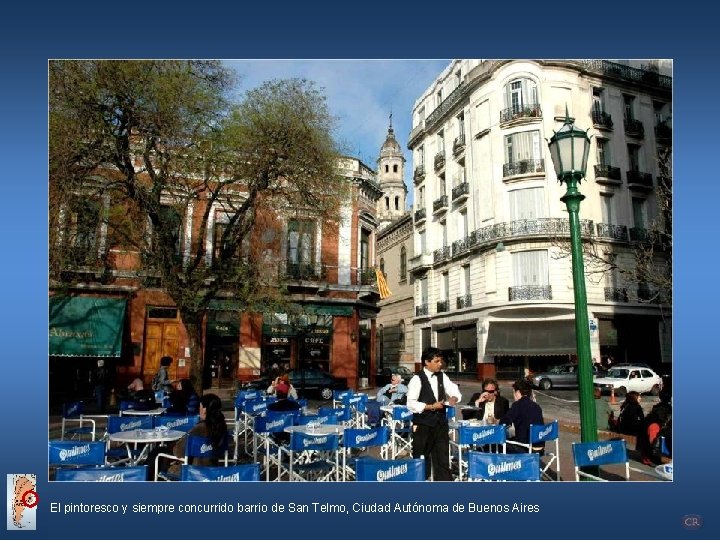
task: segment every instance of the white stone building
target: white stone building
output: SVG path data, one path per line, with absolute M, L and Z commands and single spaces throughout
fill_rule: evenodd
M 587 174 L 579 189 L 585 197 L 580 209 L 583 237 L 590 249 L 614 253 L 619 266 L 634 264 L 633 250 L 646 239 L 649 226 L 657 217 L 658 149 L 671 144 L 672 79 L 667 74 L 670 62 L 618 62 L 598 61 L 453 60 L 415 103 L 408 146 L 412 153 L 414 189 L 414 256 L 407 265 L 414 284 L 414 355 L 417 362 L 424 347 L 434 345 L 446 352 L 449 372 L 457 375 L 513 377 L 575 358 L 574 305 L 567 210 L 560 200 L 566 189 L 556 179 L 546 141 L 561 127 L 567 110 L 577 127 L 590 129 L 592 140 Z M 667 371 L 671 360 L 671 307 L 643 283 L 630 282 L 620 271 L 595 272 L 586 258 L 587 285 L 592 357 L 612 356 L 614 361 L 639 361 Z

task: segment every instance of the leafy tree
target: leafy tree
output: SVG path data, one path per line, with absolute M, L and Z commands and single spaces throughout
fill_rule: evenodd
M 338 152 L 332 136 L 333 122 L 324 97 L 311 82 L 296 79 L 271 81 L 245 93 L 240 100 L 232 100 L 238 82 L 231 71 L 218 61 L 52 61 L 49 66 L 50 278 L 57 286 L 70 285 L 88 278 L 76 269 L 100 269 L 105 279 L 112 279 L 112 269 L 124 269 L 148 280 L 159 280 L 178 308 L 189 337 L 192 357 L 191 379 L 200 389 L 203 371 L 202 324 L 209 302 L 220 293 L 227 293 L 248 310 L 261 310 L 284 304 L 275 255 L 279 245 L 280 216 L 298 213 L 328 223 L 337 221 L 341 200 L 348 196 L 347 184 L 336 172 Z M 192 222 L 190 238 L 182 224 Z M 208 232 L 210 222 L 223 222 Z

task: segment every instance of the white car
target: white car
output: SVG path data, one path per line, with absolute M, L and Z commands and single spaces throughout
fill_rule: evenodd
M 639 365 L 624 365 L 620 367 L 612 367 L 602 377 L 596 377 L 593 382 L 595 387 L 600 387 L 601 390 L 609 392 L 611 387 L 614 388 L 614 393 L 618 395 L 624 395 L 629 391 L 636 391 L 640 393 L 645 393 L 649 392 L 653 395 L 658 395 L 663 385 L 662 378 L 650 368 Z

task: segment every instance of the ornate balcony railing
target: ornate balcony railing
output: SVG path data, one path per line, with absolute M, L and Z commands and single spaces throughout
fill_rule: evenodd
M 452 109 L 455 104 L 463 98 L 465 94 L 466 86 L 464 82 L 461 82 L 442 102 L 442 103 L 435 108 L 427 117 L 425 121 L 425 127 L 429 130 L 431 130 L 435 123 L 439 121 L 444 115 Z
M 669 144 L 672 140 L 672 128 L 664 122 L 655 126 L 655 133 L 656 141 L 660 144 Z
M 413 176 L 414 183 L 419 183 L 425 179 L 425 169 L 424 164 L 420 164 L 415 168 Z
M 652 174 L 634 170 L 626 171 L 627 181 L 628 187 L 638 187 L 650 189 L 653 189 L 653 181 Z
M 628 231 L 626 226 L 622 225 L 617 225 L 602 223 L 597 223 L 596 226 L 597 236 L 601 238 L 605 238 L 624 241 L 628 241 Z
M 641 121 L 636 119 L 626 118 L 624 122 L 625 131 L 627 135 L 637 138 L 644 138 L 644 126 Z
M 437 302 L 437 313 L 440 313 L 449 311 L 449 300 L 443 300 L 445 301 L 441 301 Z
M 426 219 L 426 211 L 425 207 L 415 211 L 414 218 L 416 223 L 423 221 Z
M 434 213 L 440 211 L 444 209 L 447 209 L 448 205 L 448 199 L 447 195 L 443 195 L 437 199 L 433 202 L 433 211 Z
M 500 111 L 500 122 L 502 123 L 524 118 L 538 118 L 542 117 L 542 112 L 539 104 L 525 104 L 527 105 L 507 108 Z
M 543 286 L 527 285 L 525 286 L 516 286 L 508 288 L 509 296 L 509 301 L 524 300 L 552 300 L 552 294 L 551 285 Z
M 522 160 L 511 163 L 507 163 L 503 164 L 503 177 L 505 178 L 516 175 L 536 173 L 541 173 L 545 171 L 543 159 L 528 159 L 526 160 Z
M 284 265 L 281 265 L 279 269 L 282 278 L 292 280 L 315 281 L 322 281 L 326 279 L 327 275 L 327 269 L 325 265 L 312 263 L 286 261 Z
M 443 151 L 437 153 L 434 157 L 434 169 L 437 171 L 441 170 L 445 165 L 445 155 Z
M 429 311 L 427 302 L 418 306 L 416 306 L 416 316 L 424 316 L 428 315 Z
M 639 242 L 650 242 L 650 236 L 649 231 L 645 228 L 640 228 L 634 227 L 629 229 L 629 235 L 630 241 Z
M 468 250 L 468 237 L 460 239 L 453 242 L 452 247 L 452 256 L 455 257 L 459 255 Z
M 467 197 L 469 194 L 469 182 L 463 182 L 453 187 L 452 192 L 452 197 L 453 203 L 463 197 Z
M 605 289 L 605 301 L 614 302 L 629 302 L 627 291 L 625 288 L 607 287 Z
M 599 181 L 604 180 L 611 180 L 621 182 L 621 171 L 619 167 L 615 167 L 601 164 L 602 165 L 594 165 L 595 178 Z
M 457 156 L 462 153 L 465 149 L 466 144 L 464 132 L 454 139 L 453 146 L 453 156 Z
M 434 251 L 433 256 L 434 263 L 438 263 L 451 258 L 452 251 L 450 246 L 444 246 Z
M 611 115 L 603 111 L 593 110 L 592 113 L 592 120 L 595 127 L 602 129 L 611 130 L 613 127 L 613 123 Z
M 374 268 L 362 268 L 358 269 L 359 277 L 359 283 L 362 285 L 377 285 L 377 276 L 375 272 Z
M 613 76 L 637 82 L 641 82 L 654 85 L 668 89 L 672 88 L 672 78 L 668 76 L 662 75 L 654 71 L 636 68 L 621 64 L 605 60 L 585 60 L 581 62 L 586 69 L 606 76 Z
M 470 294 L 465 294 L 467 295 L 457 297 L 457 309 L 461 309 L 465 308 L 473 306 L 472 305 L 472 295 Z

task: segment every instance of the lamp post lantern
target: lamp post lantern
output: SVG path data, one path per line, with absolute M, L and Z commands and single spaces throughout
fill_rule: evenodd
M 575 311 L 575 323 L 577 347 L 579 399 L 580 405 L 581 437 L 582 442 L 597 442 L 597 424 L 593 390 L 593 378 L 590 346 L 589 325 L 579 211 L 581 201 L 585 198 L 578 190 L 578 184 L 585 176 L 590 143 L 587 132 L 574 127 L 574 121 L 570 119 L 566 109 L 565 124 L 555 133 L 548 143 L 554 167 L 560 182 L 566 185 L 567 190 L 561 201 L 565 203 L 569 214 Z

